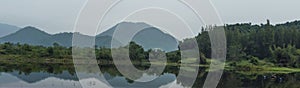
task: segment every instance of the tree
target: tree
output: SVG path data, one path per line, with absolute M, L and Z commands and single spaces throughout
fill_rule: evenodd
M 139 45 L 134 42 L 130 42 L 129 47 L 129 51 L 130 59 L 134 61 L 138 61 L 141 62 L 143 60 L 147 59 L 145 53 L 145 52 L 142 46 Z
M 278 47 L 274 46 L 270 48 L 271 54 L 272 52 L 272 56 L 271 60 L 276 63 L 278 64 L 276 65 L 282 66 L 286 66 L 299 67 L 299 52 L 295 47 L 294 45 L 289 45 L 291 44 L 288 45 L 284 47 Z

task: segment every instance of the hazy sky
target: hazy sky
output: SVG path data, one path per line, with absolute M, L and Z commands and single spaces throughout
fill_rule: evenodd
M 28 26 L 34 26 L 40 28 L 40 29 L 49 33 L 69 32 L 73 32 L 73 27 L 77 16 L 80 11 L 86 0 L 0 0 L 0 23 L 4 23 L 14 25 L 21 27 Z M 300 1 L 298 0 L 211 0 L 218 12 L 220 16 L 224 23 L 250 22 L 255 23 L 265 23 L 266 19 L 270 19 L 272 23 L 280 23 L 288 21 L 300 20 Z

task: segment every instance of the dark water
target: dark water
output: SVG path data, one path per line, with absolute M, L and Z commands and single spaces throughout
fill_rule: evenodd
M 72 70 L 62 69 L 59 71 L 53 72 L 40 70 L 42 71 L 27 71 L 25 74 L 24 70 L 17 70 L 15 69 L 11 71 L 4 71 L 0 72 L 0 88 L 83 88 L 79 81 L 77 76 Z M 245 72 L 229 71 L 225 71 L 218 85 L 218 88 L 300 88 L 300 73 L 280 74 L 271 73 L 253 72 Z M 108 84 L 114 87 L 129 88 L 157 88 L 162 87 L 160 88 L 166 87 L 169 85 L 174 84 L 173 87 L 190 87 L 184 85 L 190 82 L 183 80 L 178 80 L 176 79 L 178 67 L 169 66 L 165 69 L 164 73 L 158 75 L 150 74 L 146 74 L 143 76 L 150 78 L 156 78 L 148 82 L 139 82 L 127 79 L 120 74 L 114 67 L 110 66 L 102 66 L 101 71 L 103 72 L 102 74 L 86 73 L 78 73 L 87 77 L 83 80 L 89 80 L 94 75 L 100 75 L 104 77 Z M 207 75 L 206 68 L 201 68 L 198 75 L 197 79 L 193 86 L 195 88 L 202 88 L 202 87 Z M 91 85 L 89 86 L 97 85 L 101 85 L 96 82 L 92 82 L 98 80 L 93 80 L 93 81 L 88 81 L 85 85 Z M 188 77 L 185 79 L 189 79 Z

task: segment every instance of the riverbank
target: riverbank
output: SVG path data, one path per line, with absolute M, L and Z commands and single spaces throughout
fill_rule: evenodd
M 247 72 L 254 73 L 252 72 L 259 73 L 293 73 L 300 72 L 300 68 L 286 67 L 282 67 L 276 66 L 271 63 L 264 61 L 259 60 L 257 64 L 250 63 L 252 62 L 248 61 L 244 61 L 246 60 L 242 61 L 228 61 L 226 62 L 224 70 L 229 71 Z M 8 64 L 12 65 L 25 64 L 54 64 L 69 65 L 73 65 L 73 59 L 69 58 L 58 58 L 60 59 L 54 58 L 34 58 L 26 57 L 19 55 L 1 55 L 0 64 L 3 65 Z M 180 66 L 183 61 L 185 64 L 185 66 L 194 67 L 208 68 L 210 67 L 210 63 L 216 62 L 216 60 L 208 59 L 207 60 L 207 64 L 195 64 L 195 59 L 186 59 L 181 62 L 175 63 L 168 63 L 154 62 L 150 63 L 148 62 L 144 62 L 132 61 L 133 64 L 136 65 L 150 66 L 152 64 L 159 65 L 176 66 Z M 96 62 L 100 65 L 110 65 L 114 64 L 114 62 L 109 60 L 99 60 Z M 205 71 L 211 71 L 220 70 L 222 66 L 220 66 L 220 68 L 208 69 Z M 128 63 L 124 63 L 125 66 Z M 189 69 L 187 68 L 186 68 L 187 70 Z

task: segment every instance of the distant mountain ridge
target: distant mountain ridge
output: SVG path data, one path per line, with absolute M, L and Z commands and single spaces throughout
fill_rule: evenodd
M 97 35 L 97 37 L 102 36 L 108 36 L 113 37 L 113 33 L 118 29 L 122 34 L 127 35 L 131 33 L 132 32 L 136 32 L 134 31 L 139 30 L 134 36 L 131 40 L 142 46 L 146 50 L 155 48 L 159 48 L 166 51 L 173 51 L 178 49 L 178 44 L 179 44 L 178 40 L 169 34 L 165 33 L 159 29 L 152 26 L 148 24 L 141 22 L 134 23 L 130 22 L 123 22 L 114 26 L 108 30 L 101 33 L 102 34 Z M 120 37 L 119 41 L 123 44 L 128 42 L 124 42 L 123 40 L 127 40 L 127 38 L 124 38 Z M 117 27 L 121 27 L 122 28 L 117 28 Z M 124 29 L 126 30 L 121 30 Z
M 161 31 L 157 28 L 153 27 L 149 27 L 147 28 L 146 28 L 140 31 L 134 36 L 132 40 L 138 44 L 143 46 L 145 50 L 149 49 L 158 48 L 162 49 L 166 51 L 172 51 L 177 50 L 178 46 L 178 40 L 176 39 L 172 36 Z
M 111 48 L 111 42 L 113 41 L 117 43 L 117 45 L 124 45 L 122 41 L 124 39 L 121 39 L 117 40 L 113 38 L 113 34 L 118 26 L 125 30 L 129 32 L 134 31 L 134 29 L 143 28 L 143 29 L 136 34 L 132 41 L 136 42 L 141 45 L 147 50 L 147 49 L 156 48 L 160 48 L 166 51 L 171 51 L 176 50 L 178 45 L 178 41 L 173 37 L 172 36 L 161 31 L 157 28 L 155 28 L 149 25 L 144 23 L 140 23 L 122 22 L 102 33 L 98 34 L 95 38 L 95 43 L 98 47 L 102 47 Z M 13 43 L 17 43 L 34 45 L 51 46 L 52 46 L 53 43 L 57 43 L 61 45 L 61 46 L 70 47 L 72 46 L 72 42 L 73 34 L 75 33 L 67 33 L 49 34 L 34 27 L 32 27 L 28 26 L 28 27 L 23 28 L 16 32 L 0 38 L 0 43 L 10 42 Z M 80 42 L 87 42 L 90 40 L 94 39 L 94 37 L 78 33 L 76 34 L 80 36 Z
M 124 29 L 130 29 L 128 28 L 132 29 L 139 28 L 144 28 L 153 27 L 145 23 L 139 22 L 135 23 L 129 22 L 123 22 L 121 23 L 120 23 L 114 26 L 108 30 L 107 30 L 103 32 L 96 36 L 112 36 L 115 31 L 116 31 L 116 27 L 120 26 L 121 24 L 123 28 L 124 26 Z
M 16 43 L 34 45 L 51 46 L 54 44 L 52 43 L 57 43 L 62 46 L 66 47 L 70 47 L 72 46 L 72 42 L 73 34 L 75 33 L 60 33 L 51 35 L 34 27 L 26 27 L 16 32 L 1 38 L 0 39 L 0 43 L 10 42 L 11 43 Z M 96 37 L 96 45 L 102 47 L 109 47 L 110 45 L 110 40 L 112 40 L 112 39 L 108 37 L 104 37 L 100 36 L 101 37 Z M 87 42 L 93 39 L 94 37 L 86 35 L 80 34 L 78 32 L 77 36 L 78 35 L 83 39 L 80 39 L 84 42 Z M 84 47 L 86 47 L 85 45 Z
M 16 26 L 5 24 L 0 23 L 0 37 L 2 37 L 15 32 L 20 29 L 22 29 Z
M 8 35 L 1 38 L 0 39 L 1 42 L 3 43 L 3 42 L 20 43 L 25 44 L 23 43 L 34 45 L 40 45 L 49 46 L 49 45 L 45 39 L 47 39 L 51 38 L 51 35 L 34 27 L 32 27 L 28 26 L 28 27 L 23 28 L 16 32 Z

